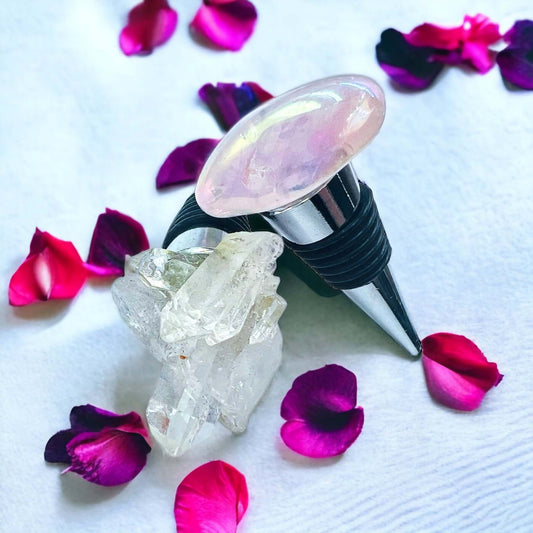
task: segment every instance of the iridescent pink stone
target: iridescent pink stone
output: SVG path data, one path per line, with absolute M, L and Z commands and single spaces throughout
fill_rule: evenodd
M 221 218 L 255 213 L 279 211 L 310 197 L 322 187 L 376 136 L 383 122 L 385 111 L 384 95 L 378 84 L 368 77 L 356 75 L 341 75 L 318 80 L 298 87 L 265 103 L 239 121 L 218 144 L 202 170 L 196 189 L 196 199 L 201 208 L 210 215 Z

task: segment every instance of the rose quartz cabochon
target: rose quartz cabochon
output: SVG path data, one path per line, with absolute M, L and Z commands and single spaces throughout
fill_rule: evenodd
M 384 95 L 379 85 L 368 77 L 356 75 L 340 75 L 311 82 L 283 94 L 265 103 L 247 115 L 230 130 L 217 146 L 203 168 L 196 189 L 196 199 L 201 208 L 210 215 L 221 218 L 255 213 L 279 211 L 310 197 L 324 185 L 375 137 L 383 123 L 385 111 Z

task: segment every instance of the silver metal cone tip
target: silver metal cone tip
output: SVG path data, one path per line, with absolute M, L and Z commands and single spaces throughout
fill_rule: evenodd
M 346 295 L 350 299 L 370 317 L 412 356 L 418 356 L 421 350 L 421 342 L 412 324 L 388 266 L 370 284 L 357 288 L 343 291 Z

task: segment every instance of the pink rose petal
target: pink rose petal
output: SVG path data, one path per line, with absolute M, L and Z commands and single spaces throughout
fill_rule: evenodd
M 176 11 L 171 8 L 166 0 L 145 0 L 133 8 L 128 15 L 128 23 L 120 33 L 119 42 L 120 47 L 125 55 L 144 54 L 148 54 L 152 52 L 155 47 L 163 44 L 170 39 L 176 28 L 178 20 L 178 15 Z
M 123 274 L 126 255 L 134 255 L 149 248 L 148 238 L 141 224 L 129 216 L 114 210 L 106 208 L 106 212 L 99 216 L 92 237 L 88 259 L 85 265 L 87 270 L 91 273 L 98 276 L 119 276 Z
M 220 48 L 233 51 L 239 51 L 251 36 L 254 30 L 257 19 L 257 12 L 253 4 L 247 0 L 220 1 L 204 0 L 190 24 L 192 29 Z
M 462 60 L 468 62 L 481 73 L 487 73 L 495 63 L 495 53 L 487 47 L 501 39 L 498 25 L 482 14 L 478 14 L 473 17 L 466 14 L 462 26 L 452 27 L 444 27 L 433 24 L 426 23 L 416 27 L 409 33 L 405 35 L 407 42 L 412 45 L 422 47 L 430 47 L 442 50 L 455 51 L 459 53 Z M 446 54 L 443 54 L 444 62 L 448 62 Z
M 237 527 L 248 507 L 248 492 L 245 477 L 232 466 L 219 460 L 207 463 L 197 468 L 186 476 L 177 488 L 174 507 L 175 519 L 178 533 L 235 533 Z
M 65 463 L 70 465 L 64 472 L 72 471 L 90 482 L 106 486 L 118 485 L 130 481 L 140 472 L 146 463 L 146 457 L 151 449 L 148 433 L 140 416 L 135 412 L 119 415 L 88 404 L 74 407 L 70 413 L 71 428 L 60 431 L 51 437 L 45 446 L 45 461 Z
M 87 277 L 83 262 L 75 248 L 71 242 L 58 239 L 47 232 L 43 232 L 36 228 L 30 247 L 30 252 L 26 259 L 13 275 L 9 284 L 9 303 L 14 306 L 22 306 L 41 301 L 60 299 L 71 299 L 77 294 L 85 282 Z
M 159 171 L 156 178 L 156 188 L 161 189 L 175 184 L 196 181 L 207 159 L 216 146 L 219 141 L 216 139 L 202 138 L 190 142 L 183 146 L 177 148 L 171 152 L 164 162 Z
M 297 378 L 283 400 L 281 407 L 281 417 L 288 421 L 281 427 L 281 437 L 285 444 L 294 451 L 306 456 L 316 458 L 331 457 L 342 453 L 359 437 L 364 421 L 363 408 L 357 406 L 357 380 L 353 373 L 339 365 L 327 365 L 322 368 L 305 373 Z
M 452 408 L 465 411 L 470 411 L 478 408 L 487 391 L 498 385 L 503 377 L 499 372 L 496 364 L 488 361 L 479 348 L 470 340 L 463 336 L 447 333 L 437 333 L 422 339 L 422 360 L 428 389 L 433 398 L 440 403 Z

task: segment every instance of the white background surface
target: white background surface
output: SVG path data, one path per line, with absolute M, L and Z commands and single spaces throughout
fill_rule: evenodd
M 246 474 L 251 498 L 248 513 L 239 531 L 251 533 L 320 532 L 527 532 L 533 527 L 533 373 L 532 354 L 533 138 L 532 93 L 506 91 L 496 68 L 484 76 L 458 69 L 448 70 L 431 90 L 413 95 L 394 90 L 374 59 L 374 47 L 386 26 L 405 31 L 424 21 L 458 25 L 465 13 L 485 12 L 507 29 L 516 18 L 533 18 L 531 1 L 372 2 L 301 0 L 257 2 L 260 17 L 255 35 L 240 53 L 216 52 L 194 44 L 186 30 L 199 2 L 172 2 L 181 15 L 176 35 L 150 57 L 126 58 L 116 44 L 131 2 L 95 0 L 3 1 L 0 6 L 0 83 L 1 253 L 0 428 L 0 530 L 7 532 L 174 532 L 173 503 L 179 480 L 199 464 L 220 457 Z M 96 218 L 107 206 L 127 213 L 142 222 L 154 247 L 160 244 L 168 226 L 192 186 L 156 193 L 153 178 L 170 150 L 195 138 L 221 136 L 214 120 L 197 100 L 196 91 L 205 82 L 253 80 L 275 94 L 312 79 L 345 72 L 365 73 L 379 81 L 387 94 L 388 112 L 381 134 L 354 164 L 373 190 L 393 247 L 392 267 L 421 337 L 440 330 L 461 333 L 473 339 L 506 376 L 477 412 L 465 415 L 438 406 L 428 396 L 420 362 L 409 360 L 376 326 L 343 297 L 322 300 L 291 275 L 285 275 L 281 290 L 289 305 L 281 324 L 285 339 L 284 364 L 243 436 L 234 437 L 225 432 L 176 461 L 165 457 L 155 446 L 142 473 L 126 486 L 110 489 L 94 486 L 73 475 L 59 476 L 60 467 L 43 462 L 44 444 L 53 433 L 68 426 L 70 407 L 88 402 L 117 412 L 143 411 L 160 369 L 118 317 L 107 283 L 90 283 L 70 305 L 52 303 L 17 310 L 7 306 L 8 279 L 25 257 L 35 226 L 74 243 L 85 258 Z M 340 363 L 358 374 L 360 404 L 365 408 L 365 426 L 357 442 L 340 458 L 316 462 L 294 455 L 279 442 L 279 403 L 297 375 L 328 363 Z

